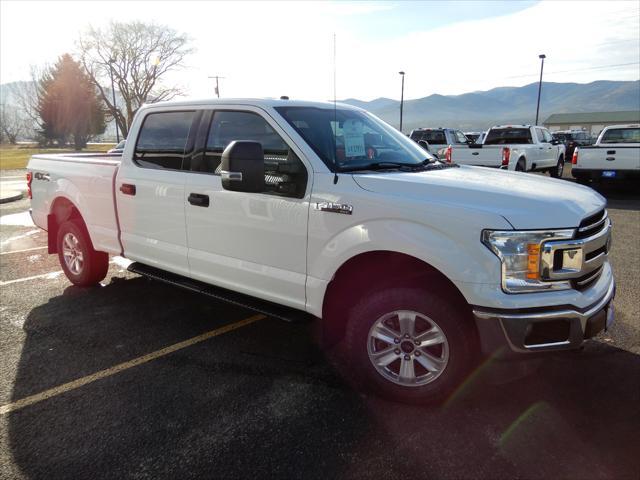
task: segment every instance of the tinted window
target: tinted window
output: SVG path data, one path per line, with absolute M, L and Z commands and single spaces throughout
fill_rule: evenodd
M 136 163 L 143 167 L 154 168 L 180 170 L 185 156 L 185 148 L 194 117 L 195 112 L 163 112 L 146 115 L 137 142 L 134 156 Z
M 624 129 L 611 129 L 606 132 L 603 136 L 601 143 L 640 143 L 640 128 L 626 128 Z
M 191 162 L 191 170 L 206 173 L 219 175 L 222 153 L 230 143 L 237 140 L 254 141 L 262 144 L 265 161 L 265 193 L 274 193 L 289 196 L 302 197 L 306 188 L 307 173 L 305 167 L 297 156 L 275 130 L 260 116 L 254 113 L 237 111 L 216 111 L 213 116 L 208 133 L 204 155 L 195 155 Z
M 491 129 L 488 133 L 483 143 L 486 145 L 505 144 L 531 144 L 532 140 L 531 133 L 529 128 L 501 128 L 497 129 Z
M 443 145 L 447 143 L 445 134 L 443 130 L 421 130 L 412 132 L 411 138 L 417 142 L 421 140 L 427 141 L 431 145 Z

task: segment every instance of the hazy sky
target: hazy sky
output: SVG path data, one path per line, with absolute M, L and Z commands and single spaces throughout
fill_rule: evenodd
M 640 1 L 621 1 L 401 2 L 314 3 L 310 2 L 179 2 L 163 1 L 135 2 L 57 2 L 1 1 L 0 6 L 0 83 L 29 79 L 29 66 L 53 63 L 60 54 L 75 51 L 75 40 L 88 25 L 101 26 L 113 21 L 141 20 L 166 25 L 189 35 L 196 50 L 183 70 L 172 74 L 166 81 L 180 84 L 193 97 L 213 96 L 213 83 L 207 76 L 218 74 L 227 77 L 220 83 L 222 97 L 255 97 L 288 95 L 292 98 L 327 100 L 333 98 L 333 35 L 337 37 L 337 97 L 367 99 L 401 96 L 399 70 L 406 71 L 405 98 L 420 98 L 434 93 L 457 94 L 503 86 L 519 86 L 538 81 L 540 52 L 547 54 L 544 79 L 548 81 L 585 83 L 599 79 L 636 80 L 640 77 Z

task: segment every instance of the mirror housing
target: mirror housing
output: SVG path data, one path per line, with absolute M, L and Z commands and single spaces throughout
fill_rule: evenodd
M 425 140 L 419 140 L 418 143 L 420 146 L 428 152 L 430 152 L 430 147 L 429 143 Z
M 222 185 L 224 189 L 232 191 L 255 193 L 263 192 L 265 184 L 264 181 L 265 172 L 264 153 L 261 143 L 252 141 L 242 141 L 238 140 L 232 142 L 227 146 L 222 154 L 221 163 L 221 175 Z

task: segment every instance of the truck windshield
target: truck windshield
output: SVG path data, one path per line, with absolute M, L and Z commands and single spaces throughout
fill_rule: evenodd
M 362 170 L 368 168 L 384 168 L 384 166 L 416 166 L 431 158 L 422 148 L 399 132 L 375 117 L 365 112 L 354 110 L 311 107 L 276 107 L 277 111 L 301 136 L 332 171 Z
M 489 130 L 489 131 L 483 143 L 486 145 L 521 144 L 529 144 L 533 143 L 531 133 L 529 128 L 498 128 Z

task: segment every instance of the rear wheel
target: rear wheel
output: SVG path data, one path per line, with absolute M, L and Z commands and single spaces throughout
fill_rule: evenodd
M 515 171 L 525 172 L 526 170 L 525 160 L 522 158 L 520 158 L 517 163 L 515 167 Z
M 349 315 L 346 336 L 347 353 L 350 357 L 350 367 L 359 384 L 388 398 L 411 403 L 424 403 L 438 401 L 446 396 L 459 385 L 472 364 L 474 348 L 473 333 L 463 314 L 442 298 L 420 288 L 397 288 L 372 293 L 352 309 Z
M 95 251 L 85 226 L 77 220 L 68 220 L 59 227 L 57 239 L 57 249 L 60 263 L 67 278 L 74 284 L 80 286 L 90 286 L 95 285 L 105 278 L 108 268 L 108 253 Z
M 554 178 L 562 178 L 564 167 L 564 159 L 561 155 L 558 160 L 557 165 L 553 168 L 549 170 L 550 176 Z

